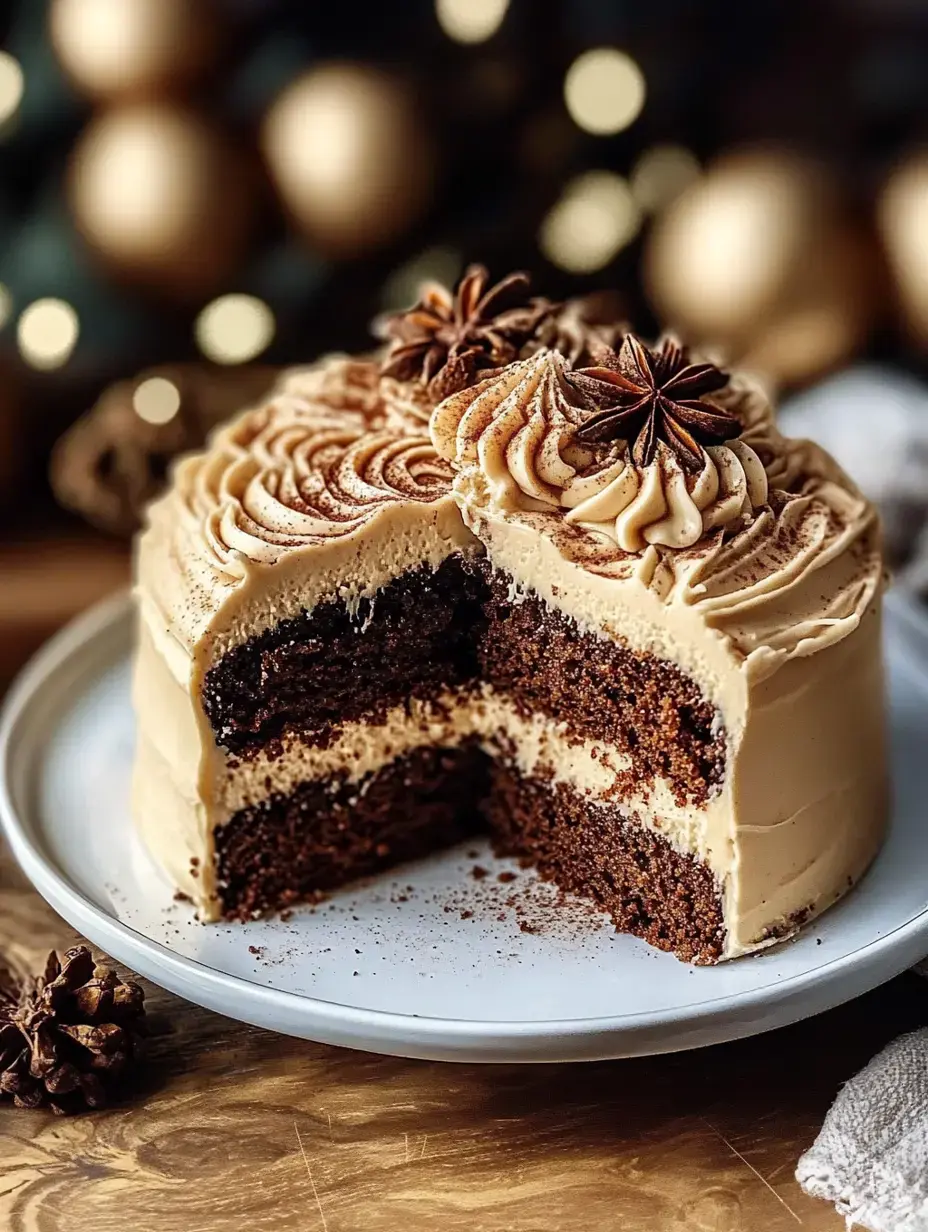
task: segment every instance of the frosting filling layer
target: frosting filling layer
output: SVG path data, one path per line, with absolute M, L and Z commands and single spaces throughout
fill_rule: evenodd
M 554 721 L 540 711 L 529 714 L 517 701 L 485 685 L 396 706 L 376 722 L 347 723 L 330 743 L 322 745 L 292 732 L 249 759 L 234 759 L 217 781 L 215 801 L 219 826 L 240 811 L 260 806 L 271 794 L 289 795 L 313 781 L 357 784 L 393 761 L 426 747 L 452 748 L 475 743 L 491 757 L 515 767 L 523 776 L 567 785 L 586 797 L 622 804 L 628 816 L 660 832 L 682 851 L 693 851 L 716 866 L 711 840 L 714 811 L 711 801 L 701 812 L 680 801 L 671 781 L 659 777 L 645 784 L 634 776 L 629 756 L 596 740 L 579 738 L 565 723 Z
M 471 833 L 479 823 L 474 801 L 485 793 L 486 760 L 476 748 L 465 745 L 453 749 L 419 747 L 353 783 L 343 776 L 330 780 L 305 782 L 288 794 L 275 792 L 259 805 L 238 812 L 215 836 L 217 886 L 225 915 L 244 919 L 265 910 L 283 908 L 356 878 L 449 845 Z

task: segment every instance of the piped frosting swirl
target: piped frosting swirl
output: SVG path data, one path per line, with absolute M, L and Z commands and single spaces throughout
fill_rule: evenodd
M 202 527 L 201 548 L 221 574 L 240 576 L 247 563 L 273 563 L 283 552 L 349 534 L 376 516 L 386 506 L 400 502 L 431 502 L 447 494 L 452 474 L 425 437 L 359 427 L 348 422 L 338 426 L 317 420 L 285 402 L 245 414 L 215 436 L 208 452 L 184 460 L 176 471 L 175 491 L 188 520 Z
M 289 369 L 283 373 L 270 399 L 271 404 L 283 411 L 291 411 L 318 422 L 376 428 L 384 426 L 385 414 L 378 365 L 366 358 L 331 353 L 310 366 Z
M 627 440 L 580 440 L 578 430 L 592 413 L 569 358 L 544 348 L 451 395 L 431 411 L 430 439 L 423 434 L 423 416 L 430 408 L 425 388 L 382 375 L 374 359 L 339 356 L 285 376 L 265 406 L 244 413 L 214 435 L 205 451 L 179 462 L 170 492 L 152 508 L 144 546 L 144 575 L 160 579 L 147 593 L 178 640 L 192 646 L 222 611 L 226 623 L 256 574 L 292 555 L 287 574 L 311 580 L 334 554 L 357 571 L 361 552 L 376 552 L 381 526 L 408 546 L 427 522 L 438 554 L 473 542 L 466 527 L 485 540 L 488 523 L 502 524 L 530 544 L 547 540 L 578 587 L 592 576 L 668 604 L 697 609 L 743 655 L 809 653 L 851 631 L 880 582 L 879 535 L 874 510 L 822 450 L 780 436 L 768 399 L 752 384 L 734 376 L 718 401 L 741 423 L 741 434 L 723 443 L 701 444 L 699 468 L 684 467 L 670 451 L 659 446 L 646 466 L 637 465 Z
M 530 358 L 505 367 L 494 375 L 445 399 L 433 412 L 429 430 L 438 454 L 458 467 L 477 464 L 486 475 L 495 498 L 501 506 L 520 503 L 527 508 L 560 503 L 561 493 L 581 468 L 593 461 L 593 450 L 571 444 L 583 413 L 565 380 L 566 362 L 556 352 L 545 350 Z
M 739 439 L 704 448 L 699 473 L 686 472 L 669 450 L 659 450 L 648 466 L 637 466 L 626 441 L 598 447 L 580 442 L 576 434 L 590 410 L 568 379 L 569 365 L 556 351 L 544 350 L 446 399 L 432 412 L 431 435 L 438 453 L 458 468 L 478 466 L 488 482 L 490 502 L 501 510 L 537 510 L 547 507 L 566 509 L 566 521 L 607 537 L 626 552 L 639 552 L 649 543 L 669 548 L 690 548 L 712 530 L 744 524 L 768 501 L 768 483 L 764 465 L 748 443 Z
M 593 490 L 588 496 L 582 494 L 582 479 L 564 494 L 567 508 L 566 521 L 612 537 L 623 551 L 638 552 L 649 543 L 671 548 L 690 548 L 713 529 L 747 523 L 767 501 L 768 485 L 763 465 L 750 447 L 739 440 L 722 446 L 707 446 L 702 471 L 694 477 L 686 473 L 673 458 L 661 458 L 642 470 L 625 458 L 594 471 L 587 479 Z

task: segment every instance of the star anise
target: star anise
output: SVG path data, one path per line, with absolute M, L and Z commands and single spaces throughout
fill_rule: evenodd
M 669 448 L 686 470 L 700 470 L 704 462 L 701 445 L 716 444 L 738 436 L 743 428 L 739 419 L 720 407 L 702 400 L 704 395 L 718 391 L 728 384 L 728 375 L 709 363 L 690 363 L 686 350 L 674 338 L 664 337 L 656 349 L 647 348 L 636 335 L 628 333 L 618 352 L 604 350 L 595 366 L 574 370 L 567 378 L 595 410 L 577 431 L 577 438 L 590 443 L 632 439 L 632 460 L 641 467 L 651 464 L 661 444 Z
M 0 970 L 0 1097 L 10 1096 L 17 1107 L 34 1108 L 47 1105 L 59 1115 L 103 1106 L 116 1085 L 139 1056 L 144 1036 L 144 993 L 136 983 L 121 980 L 113 970 L 97 965 L 90 951 L 82 945 L 66 951 L 62 961 L 55 952 L 50 953 L 42 976 L 17 981 L 7 969 Z
M 381 328 L 382 335 L 392 342 L 381 368 L 384 375 L 406 381 L 419 380 L 428 386 L 429 395 L 436 402 L 474 382 L 483 370 L 501 367 L 517 359 L 521 347 L 554 307 L 545 299 L 528 297 L 529 277 L 525 272 L 515 272 L 489 288 L 489 273 L 482 265 L 470 265 L 454 293 L 437 284 L 428 284 L 415 307 L 387 319 Z
M 617 294 L 610 292 L 595 292 L 553 305 L 550 313 L 540 321 L 532 335 L 522 347 L 521 357 L 528 357 L 543 348 L 556 350 L 566 357 L 573 367 L 583 367 L 594 363 L 604 348 L 618 348 L 629 327 L 623 318 L 622 303 Z

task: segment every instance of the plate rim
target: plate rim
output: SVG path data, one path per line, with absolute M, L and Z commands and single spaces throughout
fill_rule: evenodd
M 41 744 L 32 744 L 26 769 L 13 767 L 16 738 L 38 698 L 53 684 L 57 674 L 87 654 L 109 631 L 132 621 L 131 593 L 121 589 L 71 620 L 38 650 L 16 676 L 0 709 L 0 826 L 19 865 L 35 889 L 67 921 L 107 951 L 178 995 L 197 1000 L 185 990 L 197 985 L 217 996 L 201 1003 L 215 1009 L 222 996 L 242 999 L 253 1013 L 242 1020 L 268 1027 L 267 1008 L 304 1020 L 312 1038 L 364 1048 L 365 1044 L 339 1034 L 338 1027 L 368 1033 L 378 1041 L 369 1050 L 390 1051 L 384 1044 L 401 1045 L 398 1055 L 490 1060 L 496 1058 L 474 1055 L 473 1047 L 495 1041 L 499 1047 L 548 1045 L 543 1055 L 521 1057 L 507 1053 L 502 1060 L 575 1060 L 683 1049 L 687 1043 L 653 1049 L 637 1047 L 617 1053 L 597 1050 L 585 1056 L 568 1050 L 563 1056 L 549 1046 L 588 1038 L 646 1036 L 660 1027 L 720 1027 L 718 1040 L 695 1039 L 692 1047 L 772 1029 L 836 1006 L 875 987 L 904 970 L 928 948 L 928 901 L 919 913 L 848 954 L 807 971 L 748 990 L 721 995 L 674 1008 L 580 1018 L 494 1020 L 450 1018 L 355 1006 L 275 987 L 222 971 L 175 951 L 100 908 L 43 852 L 34 827 L 21 818 L 15 795 L 18 776 L 32 777 Z M 894 614 L 928 634 L 928 621 L 915 598 L 893 589 L 884 598 Z M 749 1010 L 766 1012 L 770 1025 L 752 1026 Z M 812 991 L 818 994 L 797 1014 L 796 1003 Z M 841 982 L 857 973 L 863 979 L 841 990 Z M 919 673 L 928 685 L 928 670 Z

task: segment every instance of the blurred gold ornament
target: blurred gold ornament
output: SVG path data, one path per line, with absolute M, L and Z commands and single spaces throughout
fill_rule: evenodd
M 719 348 L 727 361 L 750 365 L 780 383 L 802 383 L 843 362 L 862 346 L 874 326 L 882 301 L 879 264 L 872 242 L 842 211 L 833 185 L 822 168 L 787 150 L 760 149 L 724 156 L 670 205 L 651 231 L 644 261 L 644 275 L 649 296 L 659 315 L 693 341 Z
M 239 157 L 204 119 L 171 104 L 132 104 L 103 113 L 86 127 L 72 155 L 69 193 L 76 224 L 86 239 L 114 269 L 167 293 L 195 297 L 211 290 L 234 267 L 247 240 L 253 209 L 253 179 Z
M 23 97 L 25 85 L 23 71 L 19 61 L 8 52 L 0 50 L 0 126 L 6 125 L 18 112 Z
M 877 217 L 885 252 L 895 281 L 895 292 L 909 332 L 921 344 L 928 344 L 928 152 L 919 151 L 912 154 L 891 173 L 878 201 Z
M 509 0 L 435 0 L 435 10 L 437 21 L 447 36 L 455 41 L 466 44 L 476 44 L 486 41 L 496 33 L 506 16 Z
M 433 169 L 432 149 L 422 123 L 400 82 L 368 66 L 332 62 L 305 74 L 288 87 L 270 108 L 263 125 L 262 145 L 273 180 L 290 214 L 320 250 L 334 256 L 352 256 L 383 244 L 405 231 L 426 203 L 431 188 Z
M 214 15 L 207 0 L 52 0 L 49 16 L 49 35 L 60 64 L 78 89 L 100 100 L 169 93 L 184 89 L 204 71 L 215 58 L 218 41 Z

